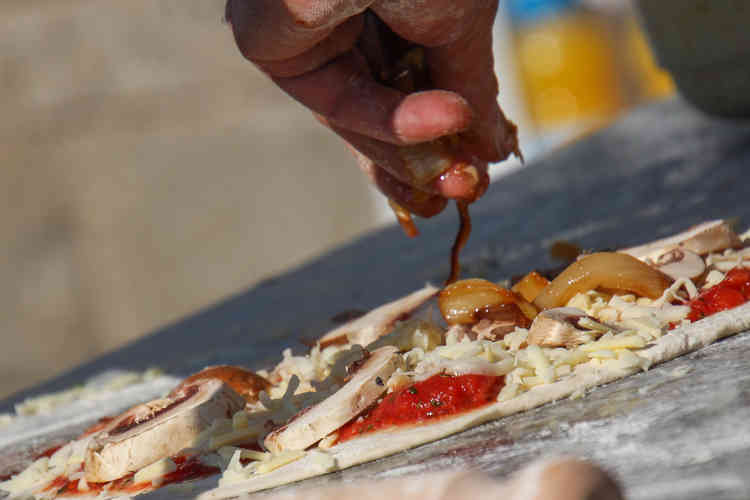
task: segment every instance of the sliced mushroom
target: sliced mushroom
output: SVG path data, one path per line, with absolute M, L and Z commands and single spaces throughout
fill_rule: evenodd
M 476 312 L 476 316 L 481 319 L 471 327 L 471 330 L 477 334 L 477 338 L 487 339 L 494 341 L 502 339 L 505 335 L 513 331 L 518 327 L 523 328 L 527 328 L 531 325 L 531 321 L 514 302 L 485 307 Z
M 217 418 L 227 418 L 245 406 L 245 400 L 226 384 L 216 379 L 198 380 L 171 397 L 159 399 L 134 407 L 115 419 L 105 431 L 93 437 L 86 452 L 84 468 L 86 482 L 105 482 L 114 480 L 163 458 L 171 456 L 185 448 L 197 446 L 197 437 Z
M 581 320 L 586 318 L 599 324 L 595 319 L 590 317 L 581 309 L 570 307 L 560 307 L 542 311 L 537 316 L 530 327 L 526 342 L 530 345 L 537 345 L 547 347 L 573 347 L 584 343 L 591 339 L 586 334 L 590 329 L 580 325 Z
M 398 350 L 391 345 L 376 350 L 360 365 L 346 384 L 323 401 L 301 412 L 284 426 L 271 432 L 264 441 L 265 447 L 275 453 L 290 450 L 304 450 L 351 420 L 377 400 L 386 389 L 386 383 L 397 366 Z
M 255 403 L 258 399 L 258 394 L 262 391 L 267 391 L 271 385 L 269 381 L 257 374 L 251 371 L 237 366 L 223 365 L 205 367 L 204 369 L 188 377 L 169 394 L 169 398 L 175 396 L 187 386 L 194 384 L 197 380 L 204 380 L 214 378 L 222 381 L 228 385 L 238 393 L 245 398 L 248 403 Z
M 509 333 L 515 330 L 517 326 L 514 321 L 496 321 L 485 319 L 483 319 L 471 327 L 471 330 L 477 339 L 483 339 L 492 341 L 496 341 L 502 339 Z
M 379 307 L 362 316 L 347 323 L 327 333 L 318 341 L 321 348 L 331 345 L 351 343 L 350 344 L 368 345 L 389 331 L 395 322 L 406 318 L 415 310 L 437 294 L 438 289 L 430 284 L 422 289 Z
M 687 230 L 672 236 L 645 244 L 620 250 L 620 252 L 628 254 L 642 260 L 649 258 L 653 259 L 657 258 L 666 251 L 675 248 L 691 251 L 699 255 L 720 251 L 730 248 L 737 248 L 742 245 L 741 240 L 725 220 L 714 220 L 691 227 Z
M 653 260 L 651 259 L 646 260 L 647 263 L 674 279 L 686 278 L 691 279 L 697 278 L 703 274 L 706 268 L 703 258 L 691 251 L 678 248 L 673 248 L 661 254 Z

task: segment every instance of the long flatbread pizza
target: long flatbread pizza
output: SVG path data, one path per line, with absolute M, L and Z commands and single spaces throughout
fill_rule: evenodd
M 27 468 L 0 485 L 13 498 L 97 497 L 104 498 L 136 494 L 171 484 L 221 473 L 217 488 L 200 494 L 202 500 L 229 498 L 329 473 L 399 452 L 511 414 L 522 412 L 560 399 L 585 397 L 590 389 L 639 372 L 750 328 L 750 244 L 747 235 L 737 235 L 725 221 L 711 221 L 658 241 L 613 252 L 584 253 L 553 277 L 532 271 L 508 288 L 483 279 L 465 279 L 439 289 L 431 285 L 380 307 L 324 335 L 304 356 L 285 351 L 276 367 L 256 372 L 232 366 L 210 367 L 186 379 L 164 397 L 136 406 L 113 418 L 103 420 L 76 439 L 35 459 Z

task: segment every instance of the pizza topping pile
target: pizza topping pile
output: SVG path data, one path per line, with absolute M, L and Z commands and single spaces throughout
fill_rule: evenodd
M 646 351 L 681 326 L 750 300 L 750 247 L 720 220 L 658 242 L 617 252 L 602 252 L 581 256 L 551 281 L 532 271 L 509 289 L 479 278 L 458 281 L 440 290 L 430 286 L 379 308 L 328 333 L 306 355 L 294 355 L 287 349 L 276 368 L 256 373 L 233 367 L 213 367 L 188 378 L 165 398 L 136 407 L 38 461 L 0 487 L 16 495 L 63 496 L 89 491 L 133 492 L 222 470 L 221 488 L 292 470 L 290 477 L 302 478 L 339 469 L 340 450 L 355 450 L 357 443 L 407 429 L 426 429 L 491 407 L 503 414 L 502 406 L 586 374 L 610 373 L 615 378 L 650 368 L 652 361 Z M 584 388 L 561 396 L 582 397 Z

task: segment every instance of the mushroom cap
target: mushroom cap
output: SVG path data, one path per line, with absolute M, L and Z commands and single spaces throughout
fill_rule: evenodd
M 397 367 L 398 349 L 392 346 L 386 346 L 373 351 L 363 364 L 354 373 L 349 381 L 334 393 L 319 403 L 299 413 L 284 426 L 271 432 L 264 441 L 265 447 L 275 453 L 290 450 L 303 450 L 335 431 L 374 403 L 387 388 L 386 383 Z
M 706 266 L 702 257 L 696 253 L 688 250 L 677 248 L 673 248 L 664 252 L 651 261 L 646 261 L 656 268 L 674 279 L 686 278 L 691 279 L 697 278 L 705 272 Z
M 534 320 L 530 327 L 526 342 L 530 345 L 537 345 L 547 347 L 574 346 L 584 343 L 582 336 L 584 330 L 577 327 L 579 319 L 589 316 L 581 309 L 570 307 L 560 307 L 541 311 Z
M 740 247 L 742 243 L 738 236 L 727 222 L 723 220 L 713 220 L 692 227 L 675 235 L 645 244 L 620 250 L 620 252 L 629 254 L 641 260 L 653 259 L 673 248 L 678 248 L 690 251 L 700 255 L 732 248 Z
M 197 446 L 199 436 L 216 419 L 230 417 L 245 406 L 245 399 L 217 378 L 198 381 L 173 397 L 158 399 L 132 408 L 115 419 L 113 424 L 100 434 L 94 436 L 86 452 L 84 463 L 85 479 L 89 482 L 108 482 L 140 469 L 163 458 L 172 456 L 185 448 Z

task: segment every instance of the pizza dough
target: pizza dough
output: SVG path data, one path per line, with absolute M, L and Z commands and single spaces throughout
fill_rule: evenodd
M 627 369 L 615 370 L 605 367 L 582 366 L 572 377 L 550 384 L 538 386 L 507 401 L 497 402 L 476 410 L 452 417 L 446 417 L 437 422 L 372 433 L 344 442 L 326 450 L 313 450 L 300 459 L 267 473 L 201 494 L 198 500 L 215 500 L 237 496 L 244 493 L 263 490 L 316 476 L 380 458 L 469 429 L 485 422 L 534 408 L 613 381 L 638 372 L 642 369 L 637 366 Z M 750 328 L 750 303 L 674 330 L 655 341 L 653 345 L 638 353 L 654 364 L 662 363 L 710 344 L 722 338 Z

